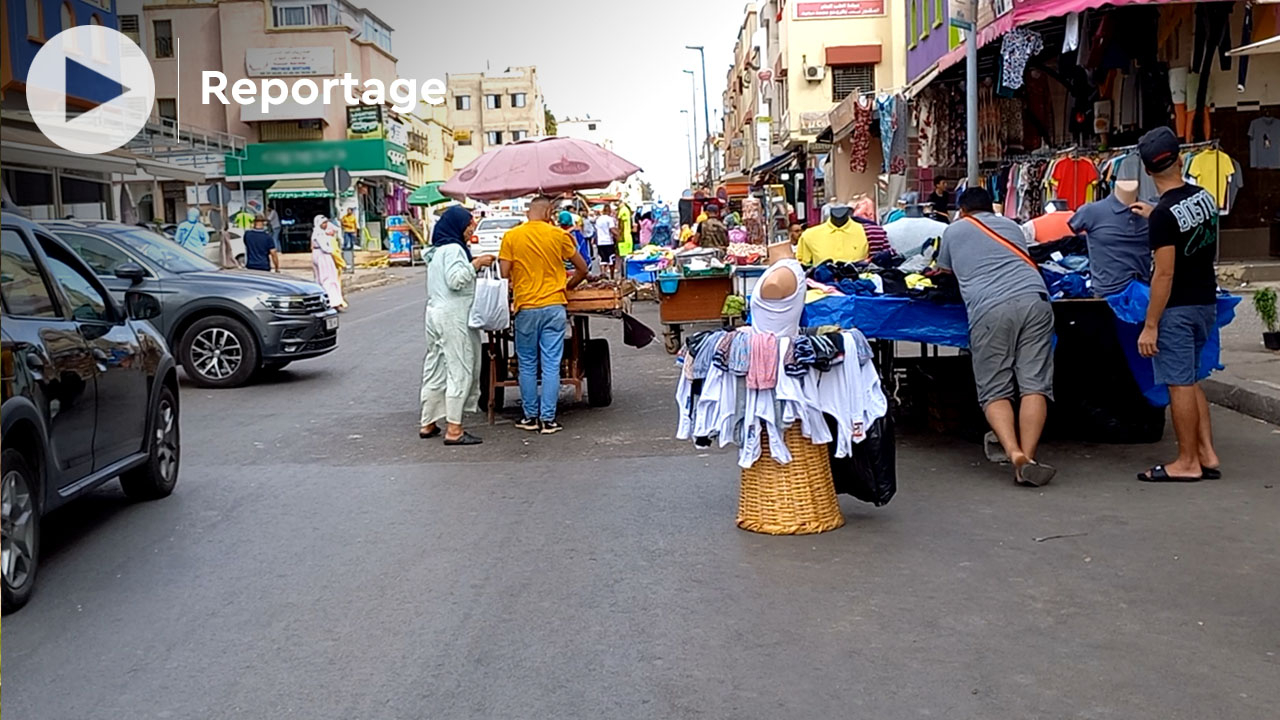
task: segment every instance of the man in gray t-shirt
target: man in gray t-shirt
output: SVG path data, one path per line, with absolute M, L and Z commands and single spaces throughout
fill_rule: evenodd
M 992 430 L 1015 468 L 1015 481 L 1021 485 L 1042 486 L 1051 480 L 1056 470 L 1034 460 L 1047 414 L 1047 401 L 1052 397 L 1054 316 L 1038 266 L 1029 256 L 1021 226 L 992 212 L 992 195 L 981 187 L 967 189 L 957 201 L 962 217 L 944 231 L 936 263 L 956 275 L 969 320 L 969 342 L 979 400 Z M 1020 404 L 1016 421 L 1013 405 L 1015 397 Z
M 1147 220 L 1132 210 L 1114 194 L 1101 200 L 1089 203 L 1078 209 L 1068 222 L 1072 231 L 1086 236 L 1093 294 L 1097 297 L 1104 297 L 1121 292 L 1134 278 L 1149 284 L 1151 275 L 1152 256 L 1149 240 Z

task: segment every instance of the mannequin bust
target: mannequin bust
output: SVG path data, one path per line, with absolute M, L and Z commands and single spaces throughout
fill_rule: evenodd
M 1115 187 L 1115 197 L 1126 205 L 1133 205 L 1137 200 L 1138 190 L 1139 184 L 1137 180 L 1121 180 L 1116 182 Z
M 848 223 L 851 217 L 852 209 L 846 205 L 839 205 L 831 208 L 830 213 L 830 222 L 837 227 L 842 227 Z
M 797 290 L 796 279 L 790 272 L 773 272 L 761 280 L 755 290 L 761 297 L 772 300 L 779 300 L 787 298 L 794 294 Z M 771 266 L 783 260 L 795 258 L 793 246 L 788 241 L 772 244 L 767 247 L 767 261 Z M 845 222 L 849 221 L 846 216 Z
M 904 209 L 904 217 L 919 218 L 924 217 L 923 206 L 916 204 L 906 205 Z

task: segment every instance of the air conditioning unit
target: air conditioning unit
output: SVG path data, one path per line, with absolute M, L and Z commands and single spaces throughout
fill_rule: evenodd
M 826 67 L 821 65 L 805 65 L 803 69 L 805 79 L 810 82 L 820 82 L 824 80 Z

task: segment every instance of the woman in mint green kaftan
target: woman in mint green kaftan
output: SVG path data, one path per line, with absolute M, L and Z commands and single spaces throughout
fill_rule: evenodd
M 420 437 L 431 438 L 441 434 L 440 421 L 446 422 L 444 445 L 472 445 L 481 443 L 481 439 L 465 431 L 462 426 L 463 413 L 478 411 L 481 352 L 480 332 L 467 326 L 474 298 L 477 270 L 492 264 L 493 255 L 472 259 L 466 239 L 474 222 L 469 211 L 458 205 L 446 211 L 434 228 L 431 245 L 424 253 L 427 264 L 427 302 L 425 324 L 427 348 L 422 377 Z

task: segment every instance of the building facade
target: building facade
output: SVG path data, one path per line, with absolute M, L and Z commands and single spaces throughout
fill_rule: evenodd
M 613 140 L 607 135 L 606 123 L 602 120 L 589 116 L 583 117 L 569 117 L 557 120 L 556 124 L 558 136 L 575 138 L 591 142 L 609 150 L 613 150 Z
M 410 186 L 415 188 L 427 183 L 446 180 L 453 175 L 454 144 L 453 131 L 447 124 L 447 108 L 443 106 L 432 106 L 422 103 L 416 112 L 407 116 L 408 126 L 408 174 Z
M 488 149 L 530 137 L 539 137 L 546 134 L 545 104 L 539 85 L 536 66 L 510 67 L 504 71 L 448 75 L 446 81 L 448 89 L 448 124 L 453 130 L 456 143 L 455 166 L 463 167 Z
M 734 51 L 734 59 L 727 76 L 723 103 L 724 175 L 730 177 L 748 175 L 755 166 L 768 158 L 762 156 L 757 138 L 757 120 L 761 114 L 760 72 L 764 50 L 757 7 L 750 3 L 745 9 L 743 22 L 739 29 Z

